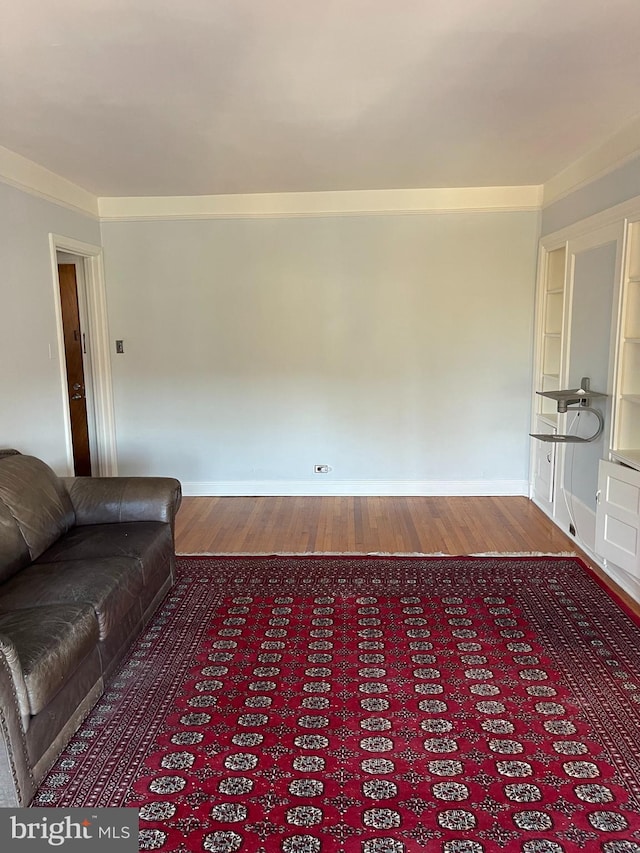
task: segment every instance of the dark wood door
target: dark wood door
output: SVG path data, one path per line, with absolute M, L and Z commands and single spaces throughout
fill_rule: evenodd
M 75 476 L 91 476 L 91 465 L 83 357 L 83 337 L 81 328 L 77 289 L 76 271 L 74 264 L 58 264 L 58 271 L 64 339 L 68 395 L 71 424 Z

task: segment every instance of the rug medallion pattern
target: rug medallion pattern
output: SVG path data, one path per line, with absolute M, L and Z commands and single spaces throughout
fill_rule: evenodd
M 408 853 L 425 850 L 446 853 L 571 853 L 583 849 L 610 853 L 640 853 L 640 628 L 617 607 L 575 559 L 332 558 L 181 559 L 177 587 L 119 674 L 42 785 L 34 805 L 92 806 L 123 805 L 140 808 L 140 850 L 224 853 Z

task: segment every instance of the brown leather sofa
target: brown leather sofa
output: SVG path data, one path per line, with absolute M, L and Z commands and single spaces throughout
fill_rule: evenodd
M 105 682 L 172 586 L 175 569 L 174 520 L 181 498 L 180 482 L 170 478 L 59 478 L 43 461 L 14 451 L 0 451 L 0 807 L 28 805 L 47 771 L 104 690 Z

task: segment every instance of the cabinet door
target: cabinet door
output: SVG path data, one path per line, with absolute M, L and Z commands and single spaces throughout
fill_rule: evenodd
M 596 513 L 596 553 L 636 577 L 640 577 L 640 472 L 616 463 L 602 460 L 599 466 L 598 491 L 598 503 Z

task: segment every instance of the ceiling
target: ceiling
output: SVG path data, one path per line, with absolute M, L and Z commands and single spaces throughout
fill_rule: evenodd
M 75 182 L 98 196 L 152 196 L 542 184 L 640 114 L 640 2 L 634 0 L 293 0 L 0 0 L 0 144 Z

